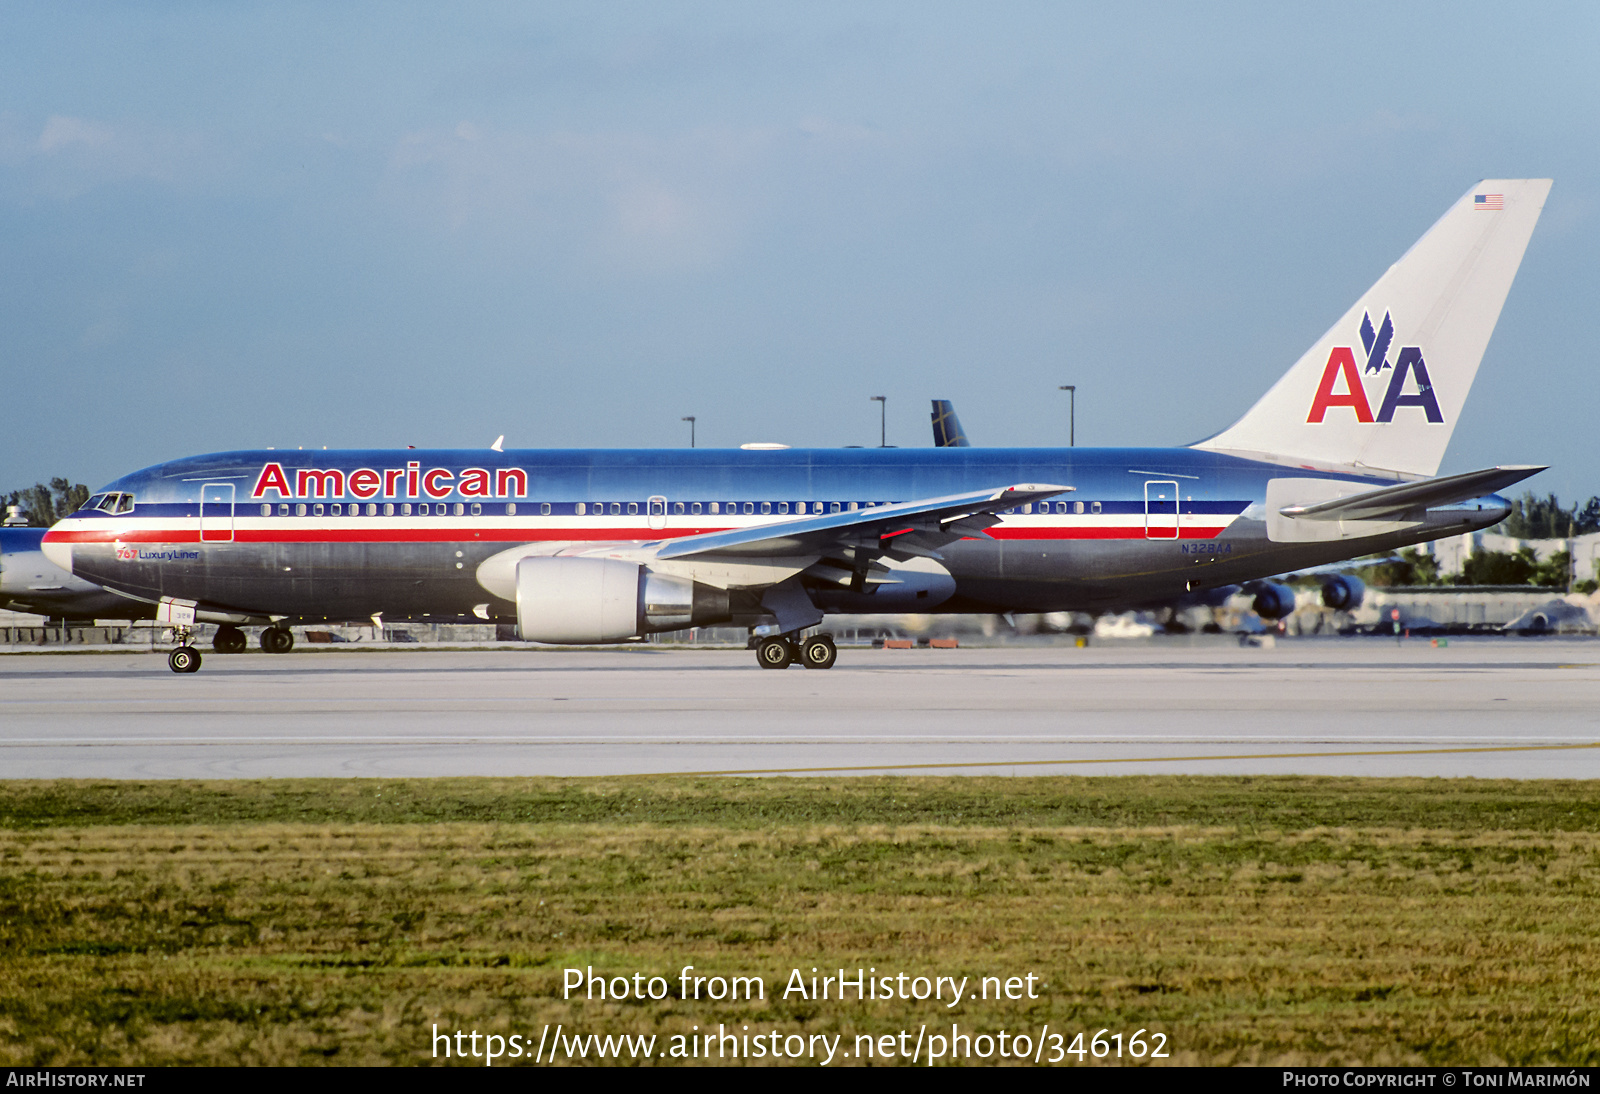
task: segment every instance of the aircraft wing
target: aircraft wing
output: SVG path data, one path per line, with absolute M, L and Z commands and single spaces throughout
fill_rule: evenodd
M 683 537 L 663 542 L 650 553 L 660 560 L 709 559 L 719 557 L 757 558 L 836 554 L 852 559 L 858 552 L 867 555 L 885 554 L 892 558 L 937 557 L 937 548 L 963 538 L 988 538 L 986 529 L 999 522 L 1000 511 L 1070 491 L 1076 487 L 1048 484 L 1020 484 L 996 489 L 806 517 L 748 528 Z
M 1491 494 L 1544 470 L 1545 466 L 1511 465 L 1396 485 L 1305 506 L 1287 506 L 1279 510 L 1282 516 L 1296 519 L 1325 521 L 1403 519 L 1404 514 L 1437 506 L 1447 505 Z

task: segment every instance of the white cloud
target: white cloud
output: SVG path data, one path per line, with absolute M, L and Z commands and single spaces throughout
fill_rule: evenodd
M 112 144 L 115 135 L 112 129 L 105 124 L 72 117 L 53 115 L 46 121 L 37 143 L 37 148 L 41 153 L 50 154 L 75 146 L 91 148 L 103 148 Z
M 13 168 L 27 191 L 63 200 L 102 186 L 136 180 L 147 180 L 170 184 L 184 184 L 214 178 L 222 165 L 197 135 L 134 123 L 115 124 L 98 119 L 56 114 L 32 125 L 15 113 L 0 118 L 0 163 Z
M 764 169 L 763 154 L 772 141 L 764 131 L 707 130 L 664 136 L 617 133 L 553 132 L 534 136 L 465 120 L 448 129 L 414 131 L 399 139 L 392 152 L 383 187 L 386 198 L 412 216 L 455 235 L 490 238 L 548 256 L 552 248 L 563 250 L 569 262 L 599 273 L 658 273 L 706 268 L 738 249 L 762 187 L 752 178 Z

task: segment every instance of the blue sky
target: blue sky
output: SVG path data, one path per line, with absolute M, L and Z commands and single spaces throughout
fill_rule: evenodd
M 876 444 L 879 394 L 887 395 L 889 443 L 928 445 L 928 399 L 951 398 L 978 444 L 1064 444 L 1067 383 L 1077 384 L 1080 445 L 1184 444 L 1228 426 L 1465 190 L 1481 177 L 1553 176 L 1555 184 L 1442 471 L 1528 461 L 1555 465 L 1528 485 L 1570 498 L 1600 493 L 1594 438 L 1600 355 L 1600 6 L 1589 4 L 1284 5 L 850 4 L 66 4 L 0 6 L 0 407 L 0 486 L 11 489 L 60 473 L 95 486 L 140 466 L 197 452 L 255 446 L 509 446 L 678 446 L 694 413 L 701 443 Z

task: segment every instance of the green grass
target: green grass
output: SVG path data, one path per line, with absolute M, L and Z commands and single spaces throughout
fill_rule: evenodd
M 1600 787 L 1587 782 L 1139 778 L 736 780 L 711 779 L 287 781 L 190 783 L 0 782 L 0 1064 L 356 1063 L 428 1061 L 431 1027 L 537 1036 L 544 1023 L 592 1033 L 678 1033 L 719 1024 L 803 1034 L 880 1034 L 960 1023 L 965 1031 L 1163 1031 L 1177 1063 L 1600 1063 L 1600 957 L 1592 915 L 1600 884 Z M 1035 1000 L 837 1003 L 778 997 L 792 968 L 970 976 L 1037 974 L 1046 986 Z M 676 975 L 691 963 L 701 975 L 763 975 L 765 1001 L 594 1002 L 560 997 L 562 969 L 591 966 L 608 975 Z
M 1428 779 L 1399 780 L 1269 777 L 727 779 L 643 777 L 596 779 L 287 780 L 211 782 L 0 781 L 0 829 L 143 825 L 518 823 L 522 824 L 709 824 L 732 828 L 817 824 L 899 824 L 1131 827 L 1171 824 L 1280 829 L 1338 826 L 1600 832 L 1600 794 L 1589 781 L 1528 782 Z

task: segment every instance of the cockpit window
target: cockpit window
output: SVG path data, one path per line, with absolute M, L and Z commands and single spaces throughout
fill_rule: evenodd
M 113 514 L 132 512 L 135 504 L 133 494 L 112 492 L 108 492 L 91 496 L 82 508 L 89 510 L 96 510 Z

